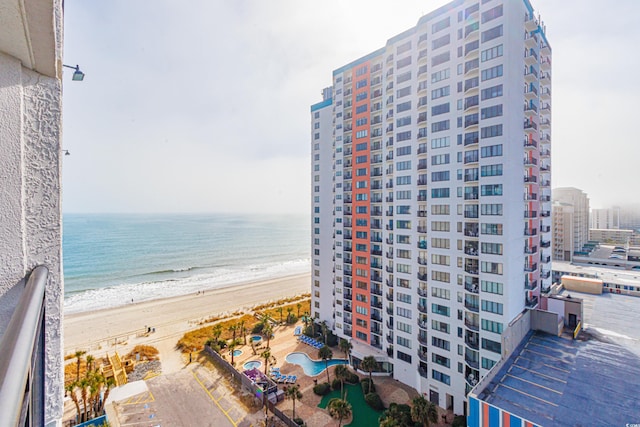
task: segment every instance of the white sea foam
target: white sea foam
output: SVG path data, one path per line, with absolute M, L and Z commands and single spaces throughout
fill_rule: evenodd
M 137 302 L 146 301 L 189 294 L 201 291 L 260 280 L 264 280 L 309 272 L 310 268 L 310 259 L 299 259 L 284 262 L 257 264 L 233 268 L 218 268 L 211 272 L 179 278 L 170 278 L 161 281 L 126 284 L 84 291 L 65 298 L 64 307 L 66 313 L 75 313 L 115 307 Z

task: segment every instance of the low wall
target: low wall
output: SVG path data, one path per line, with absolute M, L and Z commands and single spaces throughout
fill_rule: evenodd
M 548 311 L 536 310 L 531 311 L 531 329 L 540 331 L 554 335 L 558 337 L 560 325 L 562 321 L 562 317 L 556 313 Z

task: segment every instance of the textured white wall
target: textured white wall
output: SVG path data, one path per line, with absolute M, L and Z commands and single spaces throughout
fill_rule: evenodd
M 7 293 L 36 265 L 46 265 L 50 272 L 46 289 L 45 321 L 46 325 L 45 348 L 45 401 L 47 425 L 59 425 L 63 408 L 62 331 L 61 198 L 60 142 L 61 138 L 61 82 L 57 79 L 44 76 L 25 68 L 14 58 L 0 53 L 0 242 L 0 311 L 10 314 L 15 298 L 8 298 Z M 2 322 L 8 321 L 6 315 L 0 318 Z

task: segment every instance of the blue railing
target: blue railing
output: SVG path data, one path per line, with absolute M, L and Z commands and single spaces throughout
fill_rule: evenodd
M 0 359 L 0 426 L 39 426 L 44 425 L 44 305 L 45 287 L 49 269 L 43 266 L 37 266 L 26 279 L 26 285 L 5 332 L 0 341 L 0 348 L 2 352 Z

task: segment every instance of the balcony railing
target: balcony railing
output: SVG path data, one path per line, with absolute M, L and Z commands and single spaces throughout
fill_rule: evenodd
M 26 285 L 0 343 L 2 354 L 0 358 L 0 426 L 39 426 L 45 424 L 44 415 L 44 404 L 45 400 L 44 389 L 45 380 L 44 369 L 44 304 L 45 286 L 48 274 L 47 268 L 43 266 L 38 266 L 31 273 L 26 281 Z

